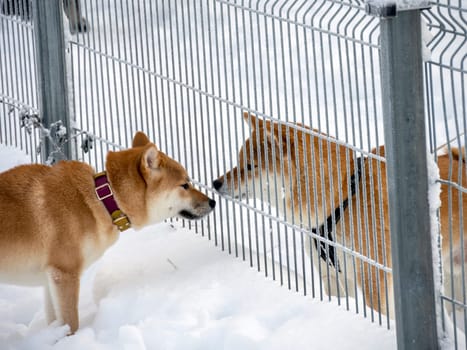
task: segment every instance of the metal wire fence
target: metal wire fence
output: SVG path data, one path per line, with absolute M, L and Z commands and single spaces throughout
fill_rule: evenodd
M 268 176 L 268 191 L 240 200 L 233 191 L 221 199 L 217 215 L 194 227 L 224 249 L 241 258 L 289 288 L 325 299 L 337 294 L 338 302 L 389 323 L 389 316 L 376 316 L 375 311 L 387 310 L 386 274 L 390 272 L 385 256 L 373 257 L 363 244 L 365 232 L 373 226 L 368 212 L 362 213 L 362 221 L 350 231 L 360 248 L 348 247 L 344 237 L 331 243 L 342 256 L 340 263 L 344 276 L 365 281 L 364 270 L 372 266 L 383 272 L 374 276 L 379 287 L 364 295 L 357 293 L 357 283 L 339 282 L 329 265 L 312 263 L 316 254 L 308 235 L 322 242 L 326 238 L 312 230 L 331 214 L 330 208 L 344 201 L 349 189 L 338 185 L 355 171 L 354 157 L 365 156 L 381 160 L 380 156 L 370 152 L 373 147 L 382 143 L 379 107 L 378 42 L 378 20 L 366 15 L 360 3 L 287 1 L 250 3 L 222 1 L 212 2 L 127 2 L 82 3 L 94 28 L 89 34 L 70 38 L 70 53 L 74 92 L 72 109 L 76 119 L 76 132 L 98 140 L 108 140 L 112 144 L 95 142 L 96 151 L 77 156 L 100 165 L 110 144 L 128 145 L 132 133 L 142 128 L 166 152 L 186 165 L 199 185 L 211 192 L 211 181 L 238 164 L 237 154 L 252 131 L 242 118 L 245 111 L 280 127 L 287 136 L 277 153 L 283 158 L 294 155 L 290 140 L 296 132 L 320 140 L 315 159 L 302 159 L 313 164 L 304 173 L 285 179 L 285 174 L 304 165 L 294 162 L 278 163 Z M 294 184 L 301 175 L 309 182 L 318 181 L 319 190 L 295 188 Z M 314 198 L 320 204 L 314 209 L 304 204 L 288 211 L 293 197 L 300 197 L 305 204 Z M 340 164 L 337 171 L 320 167 L 323 158 Z M 372 199 L 372 207 L 383 208 L 381 199 Z M 363 192 L 357 204 L 350 203 L 350 213 L 363 201 Z M 250 187 L 264 187 L 258 178 Z M 374 178 L 371 186 L 381 186 L 381 180 Z M 301 127 L 297 123 L 312 127 L 314 131 Z M 315 172 L 323 174 L 316 179 Z
M 466 343 L 465 330 L 467 323 L 467 286 L 466 279 L 467 259 L 466 230 L 464 220 L 467 214 L 465 201 L 467 188 L 464 147 L 466 143 L 467 113 L 466 95 L 467 71 L 467 34 L 466 7 L 464 2 L 440 1 L 424 14 L 433 37 L 430 44 L 432 55 L 430 60 L 425 65 L 426 87 L 426 109 L 429 128 L 431 151 L 435 154 L 448 154 L 448 160 L 438 157 L 440 168 L 445 167 L 445 174 L 441 177 L 442 197 L 446 202 L 441 205 L 441 229 L 448 233 L 444 238 L 441 257 L 444 282 L 444 289 L 441 294 L 441 299 L 443 314 L 443 323 L 449 322 L 449 317 L 453 322 L 453 331 L 456 347 Z M 461 150 L 459 166 L 456 149 Z M 449 218 L 443 221 L 443 216 Z
M 385 98 L 380 79 L 380 20 L 365 13 L 365 1 L 257 1 L 235 0 L 197 1 L 81 0 L 80 9 L 86 20 L 88 32 L 66 36 L 70 112 L 72 129 L 69 137 L 74 158 L 93 164 L 98 171 L 103 170 L 107 151 L 128 147 L 135 132 L 142 129 L 165 152 L 186 166 L 196 185 L 213 195 L 221 192 L 215 214 L 202 222 L 185 223 L 229 253 L 246 261 L 254 268 L 291 289 L 306 295 L 333 301 L 390 328 L 394 312 L 385 157 L 381 100 Z M 454 147 L 461 150 L 465 143 L 466 10 L 463 2 L 439 1 L 424 13 L 426 111 L 431 153 L 440 154 L 438 147 L 447 143 L 447 177 L 439 180 L 448 196 L 441 209 L 441 228 L 449 227 L 442 243 L 450 248 L 441 254 L 446 282 L 441 297 L 446 320 L 452 320 L 456 347 L 465 342 L 466 304 L 464 218 L 465 166 L 458 166 Z M 35 162 L 46 160 L 35 151 L 40 141 L 39 132 L 34 123 L 38 110 L 36 91 L 34 29 L 26 16 L 13 16 L 5 11 L 0 16 L 0 142 L 25 149 Z M 21 128 L 21 118 L 28 127 Z
M 21 5 L 15 8 L 19 16 L 5 16 L 13 11 L 13 4 L 1 1 L 0 6 L 0 78 L 0 143 L 14 146 L 23 149 L 30 155 L 33 162 L 42 160 L 37 155 L 36 148 L 40 141 L 39 136 L 34 126 L 34 116 L 38 116 L 38 102 L 36 90 L 36 69 L 34 39 L 34 32 L 32 24 L 27 20 L 31 17 Z M 28 118 L 25 116 L 33 116 Z

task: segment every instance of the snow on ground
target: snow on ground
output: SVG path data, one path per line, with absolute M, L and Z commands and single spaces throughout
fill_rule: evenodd
M 323 302 L 292 292 L 265 278 L 254 269 L 221 251 L 210 241 L 184 228 L 178 222 L 155 225 L 137 232 L 132 230 L 123 234 L 118 242 L 95 264 L 82 277 L 80 304 L 80 329 L 75 335 L 66 337 L 67 327 L 54 324 L 46 326 L 41 288 L 0 285 L 0 341 L 2 349 L 113 349 L 233 349 L 237 350 L 260 349 L 392 349 L 396 348 L 395 331 L 371 323 L 360 315 L 348 312 L 333 302 Z M 0 145 L 0 171 L 28 161 L 28 157 L 17 150 Z

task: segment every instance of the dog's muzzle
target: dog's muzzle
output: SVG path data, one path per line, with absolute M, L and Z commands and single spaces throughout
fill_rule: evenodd
M 211 199 L 209 199 L 208 203 L 209 209 L 205 206 L 199 207 L 195 209 L 185 210 L 180 211 L 178 215 L 185 219 L 193 220 L 197 220 L 202 218 L 208 214 L 215 208 L 216 202 L 215 200 Z
M 212 184 L 214 188 L 220 195 L 224 196 L 225 195 L 234 197 L 233 196 L 231 192 L 230 192 L 228 187 L 229 187 L 224 181 L 223 177 L 222 176 L 221 178 L 214 180 Z
M 228 188 L 228 186 L 226 186 L 223 180 L 217 179 L 212 182 L 214 188 L 220 195 L 228 197 L 235 199 L 244 199 L 248 197 L 247 193 L 243 191 L 240 195 L 237 190 L 233 194 Z

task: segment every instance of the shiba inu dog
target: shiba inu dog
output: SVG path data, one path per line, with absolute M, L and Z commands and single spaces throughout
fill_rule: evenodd
M 367 305 L 380 312 L 394 317 L 394 304 L 392 274 L 386 272 L 381 267 L 392 267 L 391 250 L 385 161 L 380 161 L 377 157 L 384 157 L 384 145 L 373 150 L 374 157 L 359 158 L 352 150 L 326 135 L 299 124 L 293 127 L 260 119 L 245 112 L 244 117 L 251 129 L 251 134 L 239 151 L 238 166 L 213 181 L 213 186 L 221 195 L 229 195 L 239 198 L 247 196 L 269 201 L 297 225 L 316 233 L 321 239 L 314 238 L 308 253 L 312 255 L 315 267 L 319 264 L 322 280 L 328 295 L 345 295 L 342 287 L 346 284 L 349 296 L 356 296 L 357 290 L 362 293 Z M 442 250 L 445 289 L 449 294 L 453 287 L 457 299 L 461 301 L 465 289 L 462 285 L 462 264 L 467 264 L 461 248 L 460 216 L 467 217 L 467 195 L 450 192 L 447 184 L 442 184 L 440 219 L 443 243 Z M 462 186 L 467 188 L 467 179 L 462 152 L 453 148 L 451 153 L 439 156 L 438 161 L 441 179 L 454 181 L 450 174 L 462 173 Z M 346 260 L 348 265 L 355 264 L 355 270 L 344 271 L 342 264 Z M 371 262 L 362 262 L 359 257 L 367 257 Z M 455 256 L 453 268 L 450 263 L 451 256 Z M 450 256 L 450 243 L 452 241 L 452 252 Z M 329 244 L 324 243 L 324 239 L 330 240 Z M 274 190 L 273 186 L 278 187 L 281 191 Z M 350 249 L 357 254 L 349 254 Z
M 119 232 L 131 227 L 138 228 L 176 216 L 188 219 L 199 219 L 210 213 L 215 206 L 215 202 L 193 187 L 186 171 L 180 164 L 163 153 L 142 133 L 138 132 L 134 137 L 132 148 L 122 151 L 107 153 L 106 172 L 96 174 L 90 165 L 76 161 L 62 161 L 51 167 L 37 164 L 19 166 L 0 174 L 0 267 L 0 282 L 27 285 L 43 285 L 45 289 L 46 313 L 49 323 L 57 319 L 62 324 L 68 324 L 72 334 L 79 328 L 78 309 L 78 299 L 81 273 L 104 253 L 119 237 Z

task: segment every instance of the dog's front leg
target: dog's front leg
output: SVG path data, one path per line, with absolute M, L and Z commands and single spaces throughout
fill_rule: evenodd
M 80 283 L 80 274 L 77 272 L 67 272 L 55 267 L 51 266 L 47 268 L 47 287 L 51 305 L 56 319 L 62 324 L 68 324 L 70 328 L 70 334 L 75 333 L 79 326 L 78 309 L 78 303 Z
M 327 296 L 334 296 L 345 297 L 345 292 L 343 282 L 339 273 L 334 266 L 331 265 L 330 262 L 325 261 L 321 256 L 321 251 L 320 244 L 314 239 L 307 235 L 306 240 L 306 253 L 308 256 L 312 256 L 313 266 L 316 272 L 321 280 L 321 284 L 324 288 L 324 291 Z
M 47 323 L 50 324 L 57 319 L 57 317 L 54 308 L 51 294 L 48 281 L 47 282 L 44 287 L 44 288 L 45 310 Z

